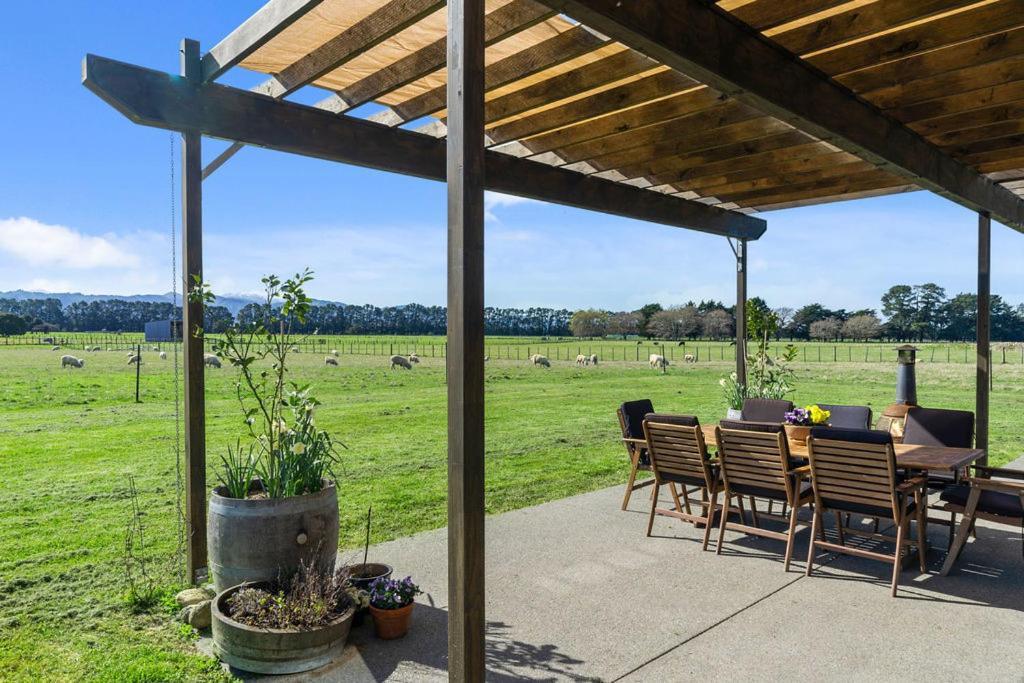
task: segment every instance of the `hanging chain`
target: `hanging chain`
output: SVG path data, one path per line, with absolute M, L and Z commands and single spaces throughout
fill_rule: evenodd
M 175 328 L 173 317 L 178 308 L 177 265 L 176 237 L 177 231 L 176 208 L 175 165 L 175 137 L 172 132 L 169 137 L 170 141 L 169 177 L 170 181 L 170 233 L 172 289 L 172 316 L 171 331 L 173 354 L 173 385 L 175 416 L 175 437 L 174 444 L 176 477 L 177 549 L 175 557 L 179 585 L 185 583 L 183 556 L 185 548 L 181 443 L 181 417 L 179 367 L 179 345 L 175 339 Z

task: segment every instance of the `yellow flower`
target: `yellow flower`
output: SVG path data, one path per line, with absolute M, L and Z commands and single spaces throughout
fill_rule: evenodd
M 301 455 L 305 452 L 306 448 L 305 444 L 301 442 L 298 442 L 293 445 L 292 450 L 295 454 Z
M 817 405 L 810 405 L 805 407 L 809 414 L 812 424 L 823 424 L 827 423 L 831 413 Z

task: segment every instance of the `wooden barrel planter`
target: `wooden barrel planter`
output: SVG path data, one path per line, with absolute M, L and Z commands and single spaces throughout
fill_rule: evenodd
M 222 487 L 215 488 L 210 499 L 208 521 L 209 570 L 217 593 L 246 581 L 271 581 L 294 574 L 302 563 L 315 564 L 322 572 L 332 572 L 337 554 L 339 517 L 336 487 L 333 482 L 325 482 L 321 492 L 277 499 L 263 498 L 236 499 L 225 496 Z
M 234 586 L 219 594 L 211 605 L 212 631 L 215 654 L 224 662 L 237 669 L 249 672 L 267 674 L 287 674 L 309 671 L 327 664 L 342 655 L 351 626 L 355 610 L 352 606 L 335 621 L 322 627 L 301 631 L 257 628 L 240 623 L 228 616 L 227 599 L 243 586 Z

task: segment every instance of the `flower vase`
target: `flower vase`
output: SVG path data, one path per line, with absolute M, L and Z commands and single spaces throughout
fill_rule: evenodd
M 742 410 L 740 409 L 728 408 L 726 419 L 731 420 L 742 420 Z
M 810 432 L 812 426 L 804 425 L 793 425 L 787 424 L 785 426 L 784 425 L 788 440 L 792 443 L 803 446 L 806 445 Z
M 409 629 L 414 602 L 396 609 L 382 609 L 371 605 L 369 609 L 374 621 L 375 629 L 378 638 L 385 640 L 396 639 L 405 636 Z

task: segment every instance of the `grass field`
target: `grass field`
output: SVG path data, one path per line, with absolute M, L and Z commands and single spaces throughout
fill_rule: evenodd
M 136 613 L 126 601 L 122 567 L 125 529 L 130 517 L 127 475 L 135 476 L 158 580 L 170 593 L 175 583 L 175 434 L 172 363 L 147 352 L 142 369 L 142 403 L 134 404 L 134 373 L 122 352 L 89 353 L 82 370 L 60 370 L 57 353 L 42 348 L 0 347 L 0 680 L 100 680 L 107 681 L 217 680 L 222 676 L 216 664 L 191 650 L 190 636 L 161 604 Z M 675 364 L 666 375 L 651 370 L 645 362 L 604 363 L 583 369 L 563 360 L 548 370 L 493 358 L 487 366 L 487 511 L 496 513 L 623 482 L 627 474 L 613 409 L 623 400 L 649 396 L 660 411 L 696 413 L 703 421 L 713 421 L 725 414 L 717 380 L 732 369 L 730 363 Z M 375 543 L 445 524 L 445 393 L 443 360 L 428 356 L 413 371 L 389 371 L 383 358 L 365 355 L 343 355 L 340 368 L 323 365 L 323 356 L 305 352 L 294 357 L 294 379 L 313 383 L 322 403 L 318 421 L 348 446 L 338 472 L 342 545 L 350 550 L 360 544 L 361 519 L 371 503 L 375 512 Z M 877 412 L 893 399 L 894 363 L 797 363 L 796 402 L 870 403 Z M 992 461 L 1004 462 L 1024 451 L 1020 425 L 1024 409 L 1024 366 L 996 367 L 992 409 Z M 230 369 L 208 370 L 207 408 L 211 483 L 219 454 L 241 432 Z M 973 365 L 925 363 L 918 366 L 919 399 L 925 405 L 973 409 Z

